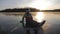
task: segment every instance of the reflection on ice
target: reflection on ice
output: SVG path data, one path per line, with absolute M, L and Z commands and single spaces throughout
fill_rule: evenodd
M 41 22 L 42 21 L 44 17 L 44 13 L 42 12 L 37 12 L 36 16 L 35 16 L 38 22 Z

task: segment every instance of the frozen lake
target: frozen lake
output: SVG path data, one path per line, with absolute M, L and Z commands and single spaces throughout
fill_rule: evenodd
M 36 13 L 31 13 L 36 15 L 32 15 L 34 19 L 35 20 L 39 22 L 42 20 L 46 20 L 46 23 L 41 27 L 43 28 L 39 30 L 39 34 L 42 34 L 40 33 L 45 34 L 60 34 L 60 12 L 40 12 Z M 21 14 L 23 13 L 20 13 L 20 15 L 15 15 L 14 13 L 7 13 L 9 14 L 5 13 L 0 13 L 0 24 L 1 30 L 9 31 L 11 34 L 25 34 L 26 31 L 25 30 L 20 22 L 22 19 L 23 14 L 22 16 Z M 31 29 L 31 34 L 33 34 L 34 31 Z M 17 14 L 18 14 L 18 13 L 17 12 Z M 14 15 L 13 16 L 13 14 L 14 14 Z M 43 17 L 43 18 L 42 19 L 42 17 Z M 41 20 L 40 21 L 40 19 L 41 19 Z M 42 29 L 43 29 L 43 30 L 42 31 Z

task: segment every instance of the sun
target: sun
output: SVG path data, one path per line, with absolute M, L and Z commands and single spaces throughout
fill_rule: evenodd
M 45 0 L 36 0 L 32 2 L 28 5 L 31 7 L 36 8 L 42 10 L 48 9 L 48 8 L 51 4 L 51 3 Z

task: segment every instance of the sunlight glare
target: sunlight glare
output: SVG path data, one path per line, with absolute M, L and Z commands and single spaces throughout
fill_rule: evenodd
M 40 22 L 43 20 L 44 16 L 43 12 L 37 12 L 36 17 L 35 17 L 39 23 Z
M 33 2 L 31 2 L 29 6 L 32 7 L 42 10 L 48 9 L 49 6 L 51 6 L 51 2 L 43 0 L 36 0 Z

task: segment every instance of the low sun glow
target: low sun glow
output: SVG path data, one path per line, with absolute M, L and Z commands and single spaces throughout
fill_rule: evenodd
M 39 23 L 40 22 L 43 20 L 44 16 L 43 12 L 37 12 L 36 17 L 35 17 Z
M 36 8 L 42 10 L 44 10 L 49 9 L 47 8 L 53 4 L 47 0 L 36 0 L 32 1 L 29 5 L 31 7 Z M 36 17 L 37 21 L 40 22 L 41 22 L 44 17 L 44 16 L 43 12 L 37 12 Z
M 47 7 L 51 6 L 51 3 L 49 1 L 43 0 L 36 0 L 32 2 L 28 5 L 31 7 L 38 8 L 36 9 L 45 10 L 49 8 Z

